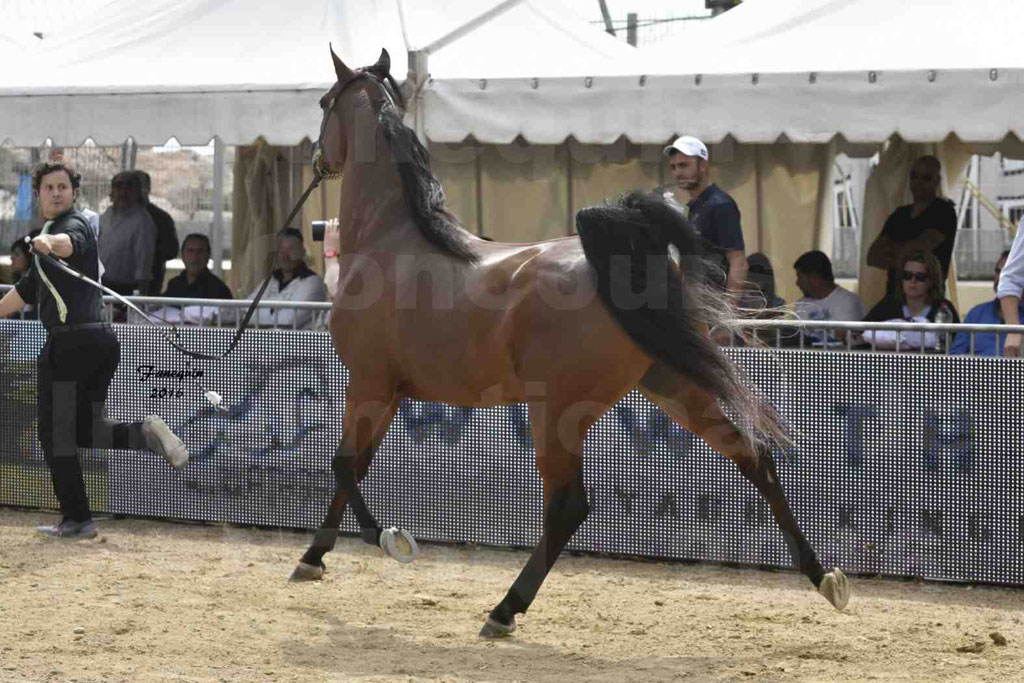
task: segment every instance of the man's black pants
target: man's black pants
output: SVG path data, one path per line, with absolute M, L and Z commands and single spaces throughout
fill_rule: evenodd
M 141 423 L 115 423 L 104 418 L 104 403 L 120 358 L 120 347 L 116 336 L 108 325 L 100 323 L 51 329 L 37 363 L 37 405 L 38 435 L 63 517 L 80 522 L 91 518 L 77 447 L 92 448 L 142 448 Z

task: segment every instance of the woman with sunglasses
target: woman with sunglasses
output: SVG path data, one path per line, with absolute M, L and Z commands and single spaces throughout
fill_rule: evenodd
M 939 322 L 960 323 L 960 318 L 952 303 L 944 297 L 944 281 L 940 264 L 932 252 L 925 251 L 908 253 L 902 258 L 900 267 L 901 285 L 895 297 L 883 299 L 869 311 L 863 320 L 875 322 L 889 321 L 904 322 L 936 322 L 936 316 L 943 312 L 944 321 L 940 316 Z M 900 349 L 909 351 L 920 350 L 923 345 L 926 350 L 934 350 L 939 347 L 940 335 L 930 332 L 923 334 L 915 332 L 869 331 L 863 336 L 869 343 L 873 337 L 876 348 L 895 348 L 898 339 Z

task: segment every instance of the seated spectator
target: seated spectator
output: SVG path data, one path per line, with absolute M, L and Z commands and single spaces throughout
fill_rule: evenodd
M 177 257 L 179 248 L 177 232 L 173 218 L 165 211 L 150 201 L 151 177 L 146 171 L 136 170 L 135 172 L 140 184 L 143 204 L 153 220 L 157 230 L 152 272 L 148 294 L 159 297 L 166 273 L 166 262 Z
M 277 262 L 279 267 L 273 271 L 271 280 L 264 295 L 265 301 L 289 301 L 322 302 L 327 300 L 326 284 L 305 263 L 305 250 L 301 233 L 296 228 L 285 228 L 277 236 Z M 302 329 L 311 329 L 315 318 L 313 310 L 260 308 L 254 320 L 260 325 Z M 246 298 L 254 299 L 260 289 L 258 285 Z
M 967 324 L 1005 324 L 998 297 L 992 300 L 973 307 L 966 316 L 963 322 Z M 1007 334 L 1003 333 L 998 334 L 998 340 L 996 333 L 973 333 L 973 355 L 986 356 L 992 356 L 1003 355 Z M 954 354 L 971 354 L 971 339 L 972 333 L 968 332 L 957 333 L 950 352 Z M 999 278 L 1010 252 L 1006 250 L 1001 255 L 995 266 L 994 275 L 993 290 L 998 291 Z M 1024 302 L 1018 302 L 1020 319 L 1024 319 Z
M 747 259 L 748 263 L 748 269 L 744 291 L 744 295 L 741 300 L 744 308 L 762 309 L 767 308 L 777 308 L 785 305 L 785 301 L 777 295 L 773 267 L 766 254 L 758 252 L 750 255 Z
M 155 250 L 157 229 L 143 202 L 140 180 L 133 172 L 123 172 L 114 176 L 111 185 L 111 206 L 101 216 L 98 248 L 100 260 L 104 267 L 103 284 L 122 295 L 147 292 L 152 276 L 152 267 Z
M 772 264 L 766 255 L 759 252 L 748 256 L 748 271 L 739 302 L 740 312 L 745 316 L 757 319 L 772 319 L 784 317 L 787 313 L 783 308 L 786 302 L 777 295 Z M 753 339 L 741 340 L 733 340 L 734 344 L 743 345 L 754 340 L 765 345 L 779 345 L 791 340 L 794 333 L 791 329 L 781 331 L 776 328 L 749 328 L 748 335 Z
M 793 266 L 796 272 L 796 283 L 804 296 L 795 303 L 795 312 L 801 320 L 849 321 L 860 321 L 864 316 L 862 303 L 858 296 L 835 283 L 831 261 L 827 255 L 820 251 L 815 250 L 806 252 L 797 259 Z M 846 338 L 845 330 L 816 330 L 804 329 L 804 338 L 815 345 L 827 346 L 841 344 Z
M 926 251 L 933 253 L 940 265 L 943 279 L 948 272 L 954 247 L 957 224 L 956 210 L 951 200 L 938 196 L 941 180 L 941 163 L 935 156 L 926 155 L 916 159 L 910 171 L 909 186 L 913 200 L 912 204 L 899 207 L 887 219 L 879 236 L 870 246 L 867 256 L 867 265 L 887 269 L 887 282 L 886 297 L 898 298 L 901 290 L 899 265 L 904 257 L 911 252 Z
M 32 256 L 28 244 L 24 238 L 18 238 L 11 246 L 10 252 L 11 256 L 11 267 L 12 283 L 17 283 L 28 271 L 32 264 Z
M 33 263 L 29 245 L 24 238 L 20 238 L 11 245 L 11 283 L 15 284 L 28 273 Z M 26 304 L 20 312 L 13 313 L 10 318 L 36 319 L 34 306 Z M 28 237 L 34 237 L 39 231 L 33 231 Z
M 940 263 L 929 250 L 907 254 L 900 262 L 902 285 L 897 298 L 885 298 L 870 310 L 864 319 L 870 321 L 934 322 L 941 311 L 950 323 L 960 323 L 959 317 L 952 303 L 943 297 L 945 282 Z M 865 341 L 874 341 L 876 347 L 885 349 L 896 348 L 898 342 L 901 350 L 914 350 L 939 348 L 939 336 L 934 333 L 883 331 L 869 331 L 864 334 Z
M 182 244 L 181 255 L 185 271 L 169 281 L 162 296 L 181 298 L 210 299 L 232 299 L 233 295 L 227 285 L 208 269 L 211 247 L 208 238 L 201 233 L 192 233 L 187 236 Z

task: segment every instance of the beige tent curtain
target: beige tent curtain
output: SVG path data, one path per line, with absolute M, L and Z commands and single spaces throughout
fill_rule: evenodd
M 475 234 L 480 234 L 478 203 L 478 175 L 480 168 L 480 158 L 484 148 L 471 140 L 463 144 L 449 144 L 435 143 L 430 146 L 431 165 L 434 172 L 441 182 L 445 193 L 448 208 L 461 222 L 466 229 Z
M 265 277 L 274 245 L 274 237 L 289 209 L 290 191 L 290 169 L 287 148 L 271 146 L 259 139 L 254 145 L 236 148 L 234 175 L 232 230 L 233 255 L 230 282 L 233 290 L 241 297 L 247 296 Z
M 886 280 L 885 270 L 868 266 L 866 260 L 868 248 L 880 234 L 886 218 L 898 207 L 912 202 L 909 192 L 909 172 L 914 160 L 922 155 L 929 154 L 936 156 L 942 164 L 942 194 L 955 200 L 959 197 L 961 182 L 973 152 L 972 146 L 952 137 L 940 143 L 911 144 L 895 136 L 887 142 L 879 157 L 879 162 L 867 180 L 861 226 L 859 293 L 867 311 L 884 296 Z M 951 262 L 947 287 L 947 295 L 957 307 L 955 259 Z
M 482 233 L 500 242 L 534 242 L 568 234 L 568 214 L 569 210 L 567 150 L 564 146 L 510 144 L 485 146 L 480 162 L 480 212 Z
M 659 183 L 659 165 L 646 159 L 651 156 L 639 147 L 623 140 L 611 145 L 584 145 L 571 140 L 561 145 L 529 145 L 523 144 L 476 146 L 471 149 L 431 145 L 432 164 L 445 189 L 449 206 L 470 230 L 498 241 L 516 243 L 531 242 L 560 237 L 574 233 L 574 214 L 581 208 L 599 203 L 633 188 L 655 188 Z
M 662 184 L 661 166 L 663 162 L 659 150 L 630 144 L 623 138 L 616 143 L 609 145 L 585 145 L 572 140 L 567 144 L 571 175 L 571 201 L 570 232 L 575 230 L 574 219 L 576 212 L 583 208 L 596 205 L 630 190 L 637 189 L 650 190 Z

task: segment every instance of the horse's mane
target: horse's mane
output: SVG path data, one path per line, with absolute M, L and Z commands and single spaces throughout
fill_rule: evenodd
M 476 263 L 480 257 L 471 247 L 467 238 L 468 234 L 459 221 L 446 207 L 445 196 L 441 183 L 432 172 L 427 151 L 410 128 L 404 125 L 398 112 L 391 103 L 385 103 L 380 110 L 378 121 L 385 138 L 392 148 L 403 189 L 406 205 L 415 224 L 430 243 L 442 250 L 470 263 Z

